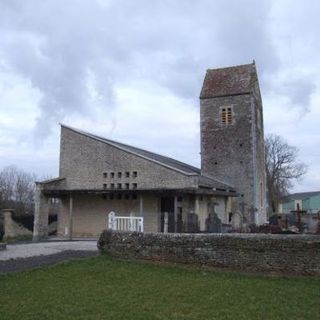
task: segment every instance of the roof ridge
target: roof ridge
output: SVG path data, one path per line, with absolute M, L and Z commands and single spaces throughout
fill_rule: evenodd
M 217 68 L 208 68 L 207 71 L 217 70 L 218 71 L 228 69 L 232 69 L 242 67 L 255 66 L 255 65 L 254 61 L 253 63 L 241 64 L 230 66 L 223 67 Z

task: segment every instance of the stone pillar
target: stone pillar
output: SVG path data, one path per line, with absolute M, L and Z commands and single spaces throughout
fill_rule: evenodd
M 36 183 L 35 200 L 34 222 L 33 235 L 33 241 L 37 241 L 48 238 L 48 213 L 49 215 L 48 197 L 43 194 L 42 190 L 42 186 L 40 183 Z

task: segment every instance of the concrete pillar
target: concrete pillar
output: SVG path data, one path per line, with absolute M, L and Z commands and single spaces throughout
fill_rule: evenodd
M 49 198 L 43 194 L 42 190 L 42 186 L 40 183 L 36 183 L 35 200 L 34 222 L 33 235 L 33 241 L 37 241 L 48 238 L 48 221 L 49 207 L 49 203 L 48 205 Z
M 72 240 L 73 230 L 73 198 L 71 194 L 70 193 L 69 200 L 69 217 L 68 230 L 69 228 L 68 233 L 69 239 Z
M 143 203 L 144 205 L 143 201 L 143 197 L 144 196 L 140 195 L 139 200 L 139 212 L 141 217 L 143 217 Z
M 168 233 L 168 212 L 164 212 L 164 229 L 163 233 Z
M 194 202 L 195 200 L 194 209 L 195 215 L 196 213 L 199 217 L 200 213 L 200 209 L 199 196 L 197 195 L 195 195 L 195 198 Z
M 177 231 L 177 227 L 178 213 L 178 197 L 176 196 L 174 196 L 174 230 L 175 234 Z

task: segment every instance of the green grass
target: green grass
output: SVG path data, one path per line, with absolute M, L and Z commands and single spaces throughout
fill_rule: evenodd
M 161 266 L 147 263 L 115 261 L 105 256 L 68 262 L 53 266 L 15 274 L 0 275 L 0 320 L 11 319 L 144 319 L 290 319 L 320 319 L 320 278 L 294 278 L 254 276 L 231 273 L 217 272 L 174 266 Z

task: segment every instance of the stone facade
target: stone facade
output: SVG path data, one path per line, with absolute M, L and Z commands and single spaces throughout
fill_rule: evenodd
M 98 246 L 101 252 L 106 253 L 114 257 L 124 259 L 139 259 L 174 262 L 216 267 L 245 271 L 301 275 L 320 275 L 320 236 L 289 235 L 223 234 L 166 234 L 118 232 L 107 230 L 102 233 L 98 242 Z
M 64 189 L 103 189 L 106 183 L 106 189 L 111 189 L 111 184 L 114 183 L 114 189 L 118 189 L 118 184 L 121 184 L 121 189 L 127 189 L 125 184 L 129 184 L 129 190 L 133 189 L 135 183 L 137 189 L 157 189 L 162 188 L 171 189 L 196 187 L 197 179 L 197 175 L 193 173 L 186 173 L 178 172 L 162 165 L 160 163 L 152 162 L 139 156 L 120 149 L 120 148 L 91 137 L 80 133 L 65 126 L 61 126 L 60 168 L 59 177 L 67 177 Z M 121 179 L 117 176 L 121 172 Z M 129 177 L 126 177 L 126 173 L 129 173 Z M 114 175 L 113 179 L 111 176 L 112 172 Z M 107 173 L 107 177 L 103 176 Z
M 245 207 L 244 215 L 248 223 L 262 224 L 266 222 L 266 186 L 262 105 L 255 64 L 207 71 L 200 99 L 201 148 L 201 166 L 202 174 L 220 179 L 234 186 L 240 196 L 233 210 L 241 210 L 241 202 Z M 249 211 L 250 207 L 257 209 L 256 213 Z M 242 85 L 246 80 L 248 84 Z

